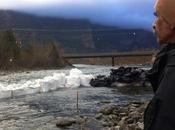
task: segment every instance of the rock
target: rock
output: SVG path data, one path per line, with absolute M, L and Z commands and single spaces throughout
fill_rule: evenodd
M 91 86 L 96 87 L 129 87 L 134 85 L 135 86 L 141 87 L 145 86 L 149 83 L 147 77 L 146 78 L 147 72 L 147 70 L 140 69 L 136 67 L 121 67 L 117 69 L 111 69 L 110 76 L 106 77 L 105 75 L 98 75 L 94 80 L 93 78 L 90 82 Z
M 141 117 L 141 114 L 139 112 L 135 111 L 133 113 L 132 111 L 129 115 L 129 117 L 131 117 L 134 121 L 138 121 Z
M 113 114 L 111 114 L 110 116 L 109 114 L 109 119 L 116 121 L 118 118 L 119 117 Z
M 96 87 L 100 87 L 111 86 L 112 81 L 110 81 L 112 80 L 104 75 L 101 75 L 97 76 L 94 80 L 93 78 L 90 82 L 90 85 Z
M 139 107 L 141 105 L 139 104 L 133 104 L 135 103 L 131 104 L 134 108 Z
M 76 119 L 69 117 L 58 117 L 57 120 L 56 126 L 59 127 L 65 127 L 70 126 L 75 123 L 76 123 Z
M 97 119 L 101 119 L 103 116 L 103 114 L 101 113 L 98 114 L 94 117 Z
M 136 107 L 130 106 L 129 110 L 129 114 L 130 113 L 136 110 Z
M 119 113 L 120 116 L 123 117 L 127 115 L 126 113 Z
M 111 121 L 109 123 L 108 121 L 108 126 L 113 127 L 111 126 L 115 126 L 115 123 Z
M 129 130 L 136 130 L 136 125 L 134 124 L 129 124 L 128 127 Z
M 102 121 L 102 125 L 105 127 L 109 126 L 109 123 L 104 121 L 103 123 Z
M 115 111 L 115 106 L 107 106 L 99 110 L 99 113 L 102 113 L 104 115 L 108 115 L 113 114 L 114 109 Z
M 138 127 L 142 130 L 144 129 L 144 124 L 140 122 L 137 122 Z
M 119 121 L 118 125 L 122 127 L 126 126 L 125 125 L 125 123 L 126 117 L 124 117 Z
M 98 120 L 100 120 L 102 121 L 102 125 L 106 128 L 107 127 L 109 127 L 110 130 L 143 130 L 144 126 L 143 122 L 143 118 L 144 112 L 148 104 L 148 102 L 140 102 L 134 101 L 127 104 L 128 105 L 120 106 L 106 106 L 99 110 L 101 111 L 98 112 L 101 112 L 97 117 L 99 116 Z
M 121 127 L 119 126 L 115 126 L 114 129 L 117 130 L 121 130 Z
M 132 118 L 128 118 L 127 120 L 126 118 L 127 124 L 131 124 L 135 122 L 134 121 Z
M 120 110 L 117 109 L 113 110 L 113 114 L 117 115 L 118 116 L 120 112 L 118 111 Z

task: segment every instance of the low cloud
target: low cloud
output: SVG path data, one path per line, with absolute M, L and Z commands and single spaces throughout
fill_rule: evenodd
M 154 19 L 153 12 L 153 10 L 154 0 L 100 0 L 48 0 L 15 0 L 3 0 L 5 1 L 0 1 L 0 8 L 3 9 L 11 9 L 30 13 L 43 16 L 63 17 L 66 18 L 75 18 L 80 19 L 78 18 L 88 19 L 93 22 L 102 24 L 107 25 L 130 28 L 136 28 L 151 29 L 152 23 Z

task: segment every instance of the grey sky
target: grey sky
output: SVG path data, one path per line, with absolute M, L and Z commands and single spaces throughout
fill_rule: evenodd
M 116 26 L 134 28 L 138 28 L 151 29 L 152 23 L 154 19 L 153 12 L 153 8 L 154 0 L 1 0 L 0 3 L 0 8 L 3 9 L 9 9 L 21 11 L 31 13 L 38 15 L 47 16 L 61 17 L 68 18 L 82 18 L 91 20 L 93 22 L 102 24 L 107 25 L 112 25 Z

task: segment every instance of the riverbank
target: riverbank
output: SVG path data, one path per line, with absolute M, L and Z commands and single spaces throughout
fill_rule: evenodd
M 89 130 L 95 129 L 98 130 L 143 130 L 144 126 L 143 122 L 144 112 L 149 102 L 148 101 L 146 102 L 132 101 L 127 104 L 122 106 L 111 104 L 109 104 L 105 105 L 98 110 L 95 117 L 82 116 L 68 117 L 57 117 L 56 126 L 59 128 L 66 129 L 64 128 L 73 129 L 80 128 L 84 130 L 90 129 Z
M 36 71 L 49 71 L 54 70 L 52 71 L 56 70 L 67 69 L 71 69 L 76 68 L 72 65 L 65 65 L 67 66 L 57 67 L 43 68 L 38 68 L 40 67 L 36 68 L 18 68 L 12 69 L 14 68 L 10 69 L 0 69 L 0 76 L 4 76 L 15 73 L 26 73 L 26 74 Z

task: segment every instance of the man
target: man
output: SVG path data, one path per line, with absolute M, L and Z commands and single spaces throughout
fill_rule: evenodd
M 148 78 L 149 78 L 154 90 L 155 94 L 153 98 L 149 104 L 145 112 L 144 123 L 144 130 L 175 130 L 175 0 L 157 0 L 155 4 L 155 14 L 157 18 L 156 19 L 154 23 L 153 27 L 157 36 L 157 40 L 161 45 L 165 45 L 156 56 L 156 58 L 152 68 L 148 73 Z

